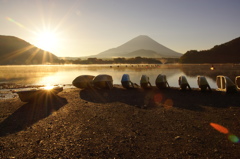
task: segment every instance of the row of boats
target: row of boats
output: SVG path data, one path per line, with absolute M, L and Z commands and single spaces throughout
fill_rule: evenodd
M 93 88 L 100 89 L 112 89 L 113 87 L 113 80 L 112 76 L 105 74 L 101 74 L 96 76 L 88 75 L 82 75 L 75 78 L 72 82 L 73 85 L 78 88 L 85 89 Z M 28 102 L 33 100 L 37 98 L 43 97 L 47 99 L 52 95 L 56 95 L 63 90 L 63 86 L 45 86 L 47 87 L 33 88 L 35 89 L 25 90 L 15 91 L 19 96 L 20 99 L 24 102 Z M 237 90 L 240 90 L 240 76 L 235 77 L 235 84 L 229 77 L 225 76 L 217 76 L 216 81 L 218 88 L 217 90 L 227 92 L 237 92 Z M 148 75 L 142 75 L 140 79 L 140 86 L 130 80 L 130 78 L 129 74 L 123 74 L 121 81 L 122 86 L 127 89 L 138 88 L 140 87 L 144 89 L 148 89 L 152 87 L 152 83 L 151 85 Z M 160 74 L 156 77 L 155 83 L 157 88 L 161 89 L 170 88 L 166 75 Z M 212 90 L 205 76 L 198 76 L 197 81 L 200 90 L 203 91 L 210 91 Z M 181 90 L 191 90 L 191 88 L 185 76 L 180 76 L 178 80 L 179 85 Z
M 97 76 L 87 75 L 83 75 L 79 76 L 72 81 L 72 83 L 75 87 L 83 89 L 91 88 L 108 89 L 112 89 L 113 87 L 113 80 L 112 76 L 105 74 L 101 74 Z M 216 81 L 218 88 L 217 90 L 227 92 L 235 92 L 240 89 L 240 76 L 235 77 L 235 84 L 229 77 L 220 75 L 216 77 Z M 160 74 L 156 77 L 155 83 L 157 88 L 162 89 L 166 88 L 170 88 L 166 75 Z M 197 82 L 200 90 L 203 91 L 212 91 L 212 90 L 205 76 L 198 76 L 197 78 Z M 122 86 L 127 89 L 140 87 L 136 84 L 137 83 L 133 83 L 130 79 L 130 78 L 129 74 L 123 74 L 121 81 Z M 150 88 L 152 87 L 152 83 L 151 85 L 148 75 L 142 75 L 140 79 L 140 86 L 141 88 L 145 89 Z M 180 76 L 178 80 L 179 85 L 181 90 L 191 90 L 191 88 L 185 76 Z

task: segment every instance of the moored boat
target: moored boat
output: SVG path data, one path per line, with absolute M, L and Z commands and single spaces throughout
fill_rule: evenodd
M 207 90 L 211 91 L 211 88 L 207 81 L 207 79 L 203 76 L 198 76 L 197 78 L 197 82 L 199 87 L 201 91 L 206 91 Z
M 221 91 L 223 91 L 228 93 L 232 92 L 236 92 L 237 90 L 237 88 L 233 81 L 229 78 L 229 77 L 220 75 L 216 77 L 216 81 L 218 89 L 216 90 Z
M 63 90 L 63 87 L 59 86 L 45 86 L 47 87 L 33 88 L 35 89 L 24 90 L 14 91 L 14 93 L 17 93 L 19 97 L 21 100 L 21 101 L 25 102 L 29 102 L 35 99 L 37 99 L 43 97 L 50 97 L 52 95 L 56 95 Z
M 95 88 L 104 89 L 112 89 L 113 87 L 113 80 L 112 76 L 105 74 L 101 74 L 97 76 L 93 79 L 93 85 Z
M 179 83 L 179 87 L 180 85 L 181 90 L 186 90 L 188 88 L 190 91 L 191 89 L 191 88 L 188 82 L 186 77 L 184 76 L 180 76 L 178 81 Z
M 142 75 L 140 81 L 140 86 L 145 89 L 150 88 L 152 87 L 151 82 L 150 84 L 149 77 L 146 75 Z
M 134 88 L 134 84 L 132 83 L 128 74 L 123 74 L 121 81 L 122 86 L 125 88 L 129 89 L 130 88 Z
M 240 90 L 240 76 L 237 76 L 235 79 L 235 83 L 238 90 Z
M 92 88 L 93 87 L 92 82 L 95 76 L 89 75 L 83 75 L 76 77 L 72 82 L 73 85 L 78 88 L 84 89 L 88 88 Z
M 169 88 L 170 87 L 167 81 L 166 75 L 159 74 L 156 79 L 155 82 L 156 86 L 160 89 Z

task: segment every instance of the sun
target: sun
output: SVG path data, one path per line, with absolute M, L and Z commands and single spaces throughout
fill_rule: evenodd
M 36 45 L 40 48 L 46 51 L 53 51 L 57 46 L 57 40 L 58 40 L 55 32 L 51 31 L 48 30 L 47 32 L 46 30 L 44 31 L 38 32 L 36 38 L 37 45 L 36 43 Z

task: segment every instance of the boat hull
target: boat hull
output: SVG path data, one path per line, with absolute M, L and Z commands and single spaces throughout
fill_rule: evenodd
M 44 99 L 44 98 L 48 99 L 48 98 L 50 99 L 52 95 L 56 95 L 63 90 L 63 87 L 54 87 L 51 89 L 38 89 L 30 90 L 16 91 L 16 92 L 21 100 L 21 101 L 25 102 L 29 102 L 37 99 Z
M 95 76 L 89 75 L 82 75 L 80 76 L 79 76 L 73 80 L 72 84 L 76 87 L 81 89 L 92 88 L 92 80 L 93 80 Z

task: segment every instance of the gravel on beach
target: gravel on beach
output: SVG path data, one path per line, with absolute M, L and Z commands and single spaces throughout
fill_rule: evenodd
M 240 93 L 226 94 L 218 91 L 208 92 L 202 92 L 197 90 L 189 91 L 181 91 L 176 88 L 160 90 L 155 87 L 145 90 L 140 88 L 127 90 L 118 85 L 114 85 L 114 88 L 110 90 L 93 89 L 85 90 L 74 88 L 65 89 L 56 96 L 49 98 L 40 99 L 28 103 L 22 102 L 19 98 L 5 99 L 0 100 L 0 158 L 108 158 L 206 158 L 239 158 L 240 152 L 240 97 Z M 219 126 L 214 128 L 212 123 Z

